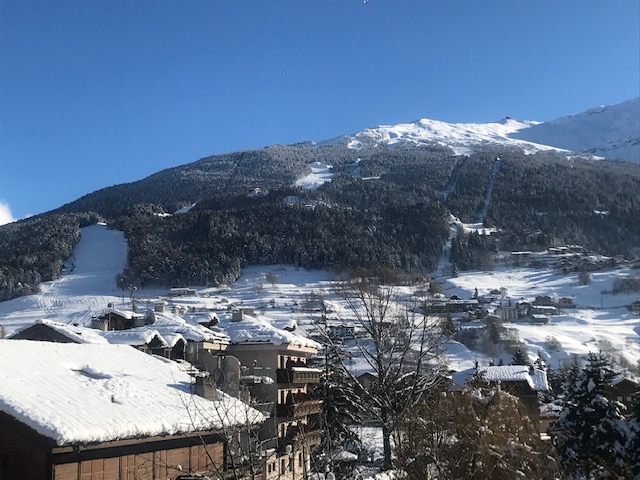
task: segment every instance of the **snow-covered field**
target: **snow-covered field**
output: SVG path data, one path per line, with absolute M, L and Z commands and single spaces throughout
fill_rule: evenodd
M 640 318 L 625 307 L 638 298 L 635 294 L 616 295 L 602 294 L 602 290 L 610 290 L 615 278 L 635 274 L 630 270 L 618 269 L 592 273 L 590 285 L 579 285 L 577 274 L 559 275 L 547 269 L 501 267 L 491 272 L 467 272 L 455 278 L 444 276 L 438 278 L 445 295 L 456 295 L 462 299 L 471 298 L 477 288 L 480 296 L 494 289 L 506 289 L 504 301 L 532 300 L 536 295 L 548 295 L 553 298 L 568 297 L 573 299 L 578 307 L 550 317 L 549 325 L 535 325 L 524 321 L 506 325 L 517 330 L 520 338 L 526 345 L 533 361 L 538 352 L 555 367 L 559 361 L 573 354 L 584 354 L 590 351 L 607 350 L 633 366 L 640 360 Z M 77 246 L 64 274 L 58 281 L 43 283 L 41 293 L 0 303 L 0 324 L 9 333 L 45 318 L 67 323 L 89 326 L 91 317 L 113 303 L 116 307 L 130 305 L 129 291 L 122 292 L 114 278 L 125 265 L 127 248 L 122 233 L 108 229 L 103 224 L 82 228 L 82 238 Z M 338 279 L 327 271 L 310 271 L 285 265 L 246 267 L 237 282 L 224 288 L 199 288 L 196 296 L 171 298 L 173 304 L 223 311 L 239 306 L 254 308 L 257 316 L 281 327 L 295 325 L 298 332 L 312 336 L 320 328 L 317 323 L 322 314 L 314 300 L 322 299 L 325 305 L 328 325 L 349 322 L 354 314 L 335 287 Z M 457 370 L 473 366 L 475 359 L 486 364 L 492 359 L 475 352 L 456 342 L 450 342 L 446 348 L 450 366 Z M 135 295 L 139 307 L 151 305 L 168 292 L 162 291 L 138 290 Z M 424 286 L 397 286 L 397 295 L 405 302 Z M 367 370 L 367 365 L 355 355 L 347 365 L 355 371 Z M 550 349 L 547 340 L 553 336 L 561 345 L 559 350 Z
M 550 360 L 553 367 L 558 367 L 557 362 L 574 354 L 581 355 L 602 350 L 623 358 L 631 364 L 637 364 L 640 354 L 640 317 L 627 309 L 627 305 L 638 299 L 638 294 L 625 294 L 613 295 L 600 293 L 606 290 L 611 290 L 614 278 L 632 275 L 632 271 L 621 269 L 590 273 L 591 283 L 587 285 L 579 285 L 578 274 L 560 275 L 546 269 L 518 268 L 505 268 L 490 272 L 474 272 L 447 279 L 444 288 L 445 294 L 468 298 L 472 297 L 476 287 L 480 296 L 492 290 L 505 288 L 507 298 L 513 301 L 531 301 L 537 296 L 547 295 L 554 299 L 571 297 L 578 308 L 564 310 L 558 315 L 551 315 L 549 325 L 537 325 L 522 321 L 505 325 L 510 328 L 515 328 L 531 354 L 542 353 L 543 358 Z M 549 350 L 546 344 L 547 337 L 555 337 L 563 347 L 560 351 Z

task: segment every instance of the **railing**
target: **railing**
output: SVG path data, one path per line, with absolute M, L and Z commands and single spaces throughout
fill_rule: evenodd
M 276 378 L 278 383 L 283 384 L 316 384 L 320 382 L 322 373 L 321 369 L 307 367 L 304 363 L 292 363 L 285 368 L 276 370 Z
M 299 418 L 320 413 L 322 408 L 322 400 L 305 393 L 300 393 L 298 394 L 291 394 L 288 399 L 286 404 L 281 404 L 277 405 L 277 416 L 280 418 Z
M 307 424 L 302 426 L 292 426 L 287 428 L 286 436 L 278 439 L 278 445 L 277 452 L 280 454 L 284 454 L 287 450 L 287 446 L 291 446 L 291 450 L 298 450 L 302 448 L 308 448 L 320 444 L 322 440 L 323 431 L 319 429 L 312 429 Z

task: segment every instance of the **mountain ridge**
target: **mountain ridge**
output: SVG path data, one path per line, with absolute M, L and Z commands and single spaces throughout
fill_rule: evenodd
M 451 148 L 455 154 L 467 155 L 485 147 L 506 147 L 519 148 L 528 154 L 543 151 L 555 151 L 566 154 L 573 152 L 612 159 L 617 158 L 640 163 L 640 97 L 617 104 L 592 108 L 580 113 L 561 117 L 547 122 L 514 119 L 506 117 L 498 121 L 482 123 L 450 123 L 427 118 L 422 118 L 412 122 L 368 127 L 354 134 L 344 135 L 317 143 L 318 146 L 344 144 L 350 148 L 357 149 L 367 146 L 383 145 L 392 146 L 402 142 L 426 145 L 438 145 Z

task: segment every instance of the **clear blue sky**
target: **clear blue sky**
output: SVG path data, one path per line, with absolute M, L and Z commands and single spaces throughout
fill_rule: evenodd
M 510 116 L 520 119 L 550 120 L 600 105 L 618 103 L 640 95 L 640 2 L 636 0 L 454 0 L 145 0 L 0 0 L 0 217 L 20 218 L 52 209 L 99 188 L 137 180 L 165 168 L 191 162 L 208 155 L 281 143 L 326 139 L 374 125 L 407 122 L 423 117 L 452 122 L 484 122 Z

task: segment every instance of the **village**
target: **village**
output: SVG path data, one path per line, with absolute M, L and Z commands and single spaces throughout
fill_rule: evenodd
M 74 269 L 47 290 L 30 306 L 6 308 L 0 318 L 7 334 L 0 342 L 3 381 L 0 386 L 0 471 L 8 478 L 86 479 L 113 478 L 226 478 L 277 479 L 340 478 L 340 473 L 358 470 L 371 479 L 382 469 L 383 453 L 378 443 L 337 449 L 319 457 L 315 449 L 326 437 L 322 415 L 325 398 L 322 382 L 328 373 L 327 348 L 340 352 L 348 373 L 363 392 L 375 391 L 376 375 L 358 352 L 357 343 L 367 337 L 344 298 L 336 294 L 334 281 L 323 274 L 311 282 L 315 288 L 299 288 L 297 278 L 315 274 L 284 266 L 256 268 L 255 273 L 240 280 L 235 297 L 229 289 L 181 287 L 147 293 L 134 288 L 91 292 L 89 313 L 77 314 L 83 302 L 55 291 L 63 286 L 78 294 L 90 275 L 102 275 L 107 285 L 124 260 L 120 257 L 108 269 L 95 256 L 91 245 L 81 242 L 74 255 Z M 584 296 L 562 294 L 581 286 L 576 272 L 553 275 L 573 275 L 575 283 L 552 294 L 528 286 L 529 296 L 520 295 L 516 281 L 500 281 L 499 272 L 492 276 L 505 286 L 493 288 L 486 280 L 471 288 L 466 275 L 444 281 L 400 288 L 396 299 L 418 317 L 438 321 L 450 317 L 457 331 L 492 322 L 523 328 L 547 328 L 583 306 Z M 534 362 L 531 354 L 523 365 L 509 364 L 510 352 L 485 355 L 470 352 L 461 344 L 449 339 L 444 347 L 448 357 L 439 388 L 451 393 L 462 392 L 477 375 L 518 398 L 542 439 L 558 415 L 557 403 L 543 403 L 551 388 L 544 363 Z M 633 393 L 638 390 L 637 375 L 622 372 L 606 395 L 631 407 Z M 554 259 L 552 269 L 568 268 L 569 252 L 548 252 L 544 258 L 537 254 L 514 254 L 516 263 Z M 638 301 L 630 294 L 620 296 L 627 325 L 637 324 Z M 120 241 L 116 233 L 96 225 L 83 236 L 87 243 L 111 234 L 115 246 Z M 592 268 L 590 282 L 603 282 L 600 272 L 611 272 L 611 260 L 603 260 L 600 268 Z M 375 415 L 365 411 L 366 423 L 374 432 L 378 425 Z M 541 356 L 550 364 L 558 360 L 559 353 L 550 350 Z M 570 252 L 577 262 L 584 262 L 585 253 Z M 46 302 L 49 319 L 40 309 Z M 392 340 L 405 339 L 399 332 Z

